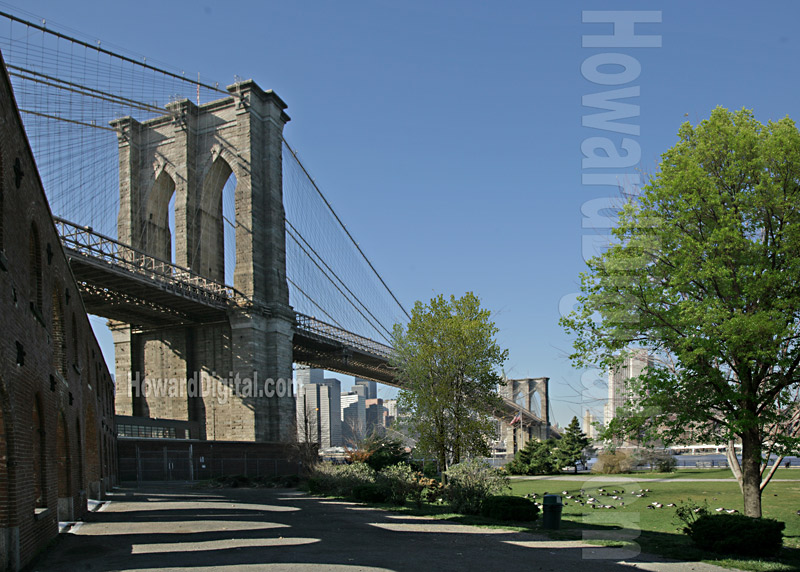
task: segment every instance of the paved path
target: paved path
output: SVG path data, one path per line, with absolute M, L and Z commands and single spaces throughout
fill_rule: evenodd
M 477 527 L 419 517 L 411 517 L 349 503 L 308 496 L 292 490 L 236 489 L 201 491 L 185 488 L 122 489 L 112 496 L 111 501 L 67 534 L 62 534 L 50 550 L 31 569 L 45 571 L 141 571 L 164 570 L 225 571 L 275 570 L 302 571 L 373 571 L 470 570 L 595 572 L 645 570 L 657 572 L 697 571 L 708 572 L 725 570 L 712 565 L 666 561 L 656 556 L 624 554 L 620 549 L 589 546 L 577 541 L 553 541 L 543 536 Z

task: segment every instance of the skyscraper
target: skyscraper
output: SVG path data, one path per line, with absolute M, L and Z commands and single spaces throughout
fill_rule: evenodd
M 348 393 L 342 393 L 341 398 L 341 402 L 342 436 L 345 446 L 351 447 L 355 446 L 366 437 L 366 413 L 365 400 L 364 396 L 356 392 L 352 391 Z
M 370 435 L 377 431 L 382 432 L 386 426 L 385 421 L 386 413 L 386 409 L 383 404 L 383 398 L 366 399 L 366 431 L 368 435 Z
M 336 378 L 324 378 L 323 370 L 299 367 L 296 372 L 298 386 L 296 406 L 297 414 L 298 440 L 316 442 L 321 449 L 343 445 L 342 436 L 341 409 L 341 382 Z
M 608 394 L 608 401 L 604 409 L 604 423 L 608 424 L 617 414 L 619 408 L 631 401 L 632 395 L 627 380 L 638 377 L 645 369 L 653 364 L 653 359 L 645 349 L 637 349 L 619 366 L 613 370 L 609 371 Z
M 360 378 L 355 378 L 355 382 L 354 385 L 361 385 L 367 387 L 365 397 L 367 399 L 377 399 L 377 385 L 375 381 L 362 379 Z
M 586 435 L 590 439 L 595 439 L 597 431 L 594 425 L 596 421 L 595 415 L 591 413 L 590 409 L 586 409 L 583 419 L 583 423 L 582 430 Z

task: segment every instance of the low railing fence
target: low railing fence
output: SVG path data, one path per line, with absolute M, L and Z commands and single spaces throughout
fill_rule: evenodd
M 185 450 L 168 450 L 155 452 L 141 452 L 135 456 L 119 457 L 120 481 L 131 482 L 164 481 L 200 481 L 222 476 L 233 476 L 240 475 L 251 478 L 264 477 L 279 477 L 299 474 L 300 468 L 295 460 L 287 459 L 249 456 L 233 457 L 216 457 L 192 456 Z

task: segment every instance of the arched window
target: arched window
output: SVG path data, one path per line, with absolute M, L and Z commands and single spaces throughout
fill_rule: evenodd
M 79 349 L 78 338 L 77 321 L 75 313 L 73 311 L 72 316 L 71 324 L 72 350 L 72 356 L 73 362 L 76 367 L 79 367 Z
M 97 422 L 96 407 L 92 399 L 86 399 L 84 406 L 84 436 L 86 476 L 89 482 L 89 490 L 90 498 L 97 498 L 98 490 L 93 488 L 93 484 L 101 479 L 99 435 L 98 436 L 99 427 Z
M 42 274 L 43 270 L 42 265 L 42 259 L 38 229 L 34 223 L 31 224 L 29 243 L 29 271 L 30 275 L 29 290 L 29 294 L 32 306 L 37 310 L 41 312 L 42 306 Z
M 231 172 L 224 185 L 222 191 L 223 234 L 224 238 L 224 283 L 230 285 L 234 285 L 234 279 L 236 263 L 236 236 L 237 226 L 235 192 L 237 185 L 237 177 Z
M 85 481 L 84 458 L 82 444 L 82 436 L 80 424 L 80 420 L 76 418 L 76 429 L 75 429 L 78 470 L 78 490 L 81 491 L 85 490 Z
M 235 261 L 235 233 L 236 229 L 235 192 L 237 181 L 229 164 L 221 156 L 216 159 L 207 172 L 203 181 L 202 195 L 198 220 L 200 227 L 199 239 L 191 258 L 193 264 L 192 269 L 204 276 L 221 281 L 233 280 Z
M 143 229 L 144 235 L 144 249 L 148 254 L 167 261 L 175 261 L 173 256 L 175 227 L 174 219 L 175 183 L 166 171 L 162 171 L 157 178 L 147 200 Z
M 41 408 L 41 397 L 37 394 L 34 399 L 31 428 L 32 436 L 31 436 L 33 460 L 33 472 L 35 508 L 42 508 L 47 506 L 46 473 L 46 447 L 44 423 L 44 419 Z
M 66 421 L 62 411 L 59 411 L 56 441 L 57 473 L 58 499 L 66 499 L 72 496 L 70 440 Z M 71 510 L 67 510 L 62 513 L 62 506 L 70 503 L 59 502 L 59 520 L 71 520 Z

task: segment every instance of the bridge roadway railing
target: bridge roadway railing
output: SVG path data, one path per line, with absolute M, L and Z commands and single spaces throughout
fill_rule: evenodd
M 53 218 L 62 243 L 69 250 L 95 262 L 100 261 L 117 270 L 123 270 L 144 279 L 165 283 L 191 297 L 205 299 L 209 304 L 217 306 L 229 304 L 238 300 L 243 300 L 244 296 L 230 286 L 198 275 L 190 270 L 146 253 L 143 251 L 96 232 L 90 227 L 79 225 L 58 217 Z
M 393 350 L 390 346 L 383 344 L 319 320 L 313 317 L 297 312 L 295 314 L 296 328 L 303 331 L 331 340 L 337 341 L 349 347 L 374 355 L 387 361 L 391 358 Z
M 94 231 L 91 227 L 82 226 L 58 217 L 53 217 L 62 243 L 66 249 L 96 264 L 100 262 L 109 266 L 112 270 L 123 271 L 147 280 L 169 284 L 173 290 L 201 299 L 213 306 L 237 304 L 246 307 L 253 302 L 232 287 L 198 275 L 190 270 L 146 253 L 141 250 Z M 391 347 L 301 313 L 295 313 L 295 324 L 298 330 L 329 340 L 335 341 L 356 350 L 365 352 L 388 361 L 392 354 Z

